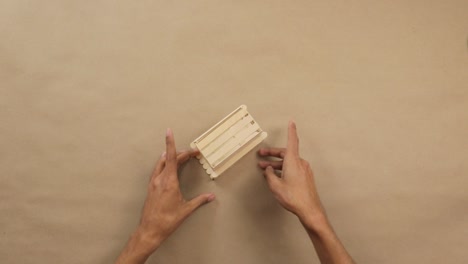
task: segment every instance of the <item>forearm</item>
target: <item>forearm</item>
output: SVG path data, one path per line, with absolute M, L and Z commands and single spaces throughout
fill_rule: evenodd
M 302 219 L 301 218 L 301 222 L 306 230 L 313 244 L 321 263 L 324 264 L 351 264 L 355 263 L 351 257 L 348 253 L 336 234 L 333 229 L 325 214 L 321 214 L 323 215 L 317 216 L 312 220 Z
M 145 263 L 149 256 L 158 248 L 160 243 L 158 242 L 148 240 L 143 233 L 137 230 L 130 238 L 125 247 L 117 259 L 116 264 L 141 264 Z

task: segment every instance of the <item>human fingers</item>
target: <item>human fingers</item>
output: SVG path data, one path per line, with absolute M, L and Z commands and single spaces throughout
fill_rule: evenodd
M 298 138 L 296 125 L 294 121 L 290 121 L 288 127 L 288 134 L 287 149 L 287 153 L 290 153 L 297 157 L 299 157 L 299 140 Z
M 264 176 L 271 191 L 275 193 L 278 192 L 281 184 L 281 179 L 276 175 L 272 166 L 268 166 L 265 170 L 264 172 Z
M 178 166 L 188 161 L 191 157 L 195 157 L 200 153 L 198 150 L 194 149 L 189 149 L 191 150 L 178 151 L 177 154 L 177 160 Z M 163 152 L 157 162 L 153 173 L 152 178 L 154 178 L 160 174 L 164 169 L 166 162 L 166 152 Z
M 273 148 L 260 148 L 258 152 L 259 155 L 263 157 L 267 157 L 270 156 L 280 158 L 284 158 L 286 153 L 286 149 L 284 148 L 277 148 L 271 147 Z
M 265 169 L 269 166 L 273 167 L 273 169 L 278 170 L 282 170 L 283 166 L 283 161 L 268 161 L 262 160 L 258 162 L 259 167 L 263 169 Z
M 186 203 L 187 213 L 187 215 L 189 215 L 197 209 L 203 205 L 212 201 L 215 199 L 215 195 L 212 193 L 204 193 L 206 194 L 201 194 L 194 198 L 190 200 Z
M 153 173 L 153 178 L 160 174 L 163 170 L 165 166 L 166 156 L 166 152 L 163 152 L 157 162 Z
M 176 172 L 177 170 L 177 156 L 174 137 L 173 132 L 169 127 L 166 132 L 166 161 L 165 168 L 166 168 L 172 172 Z
M 189 160 L 190 158 L 195 157 L 200 154 L 199 150 L 197 149 L 188 149 L 190 150 L 181 151 L 177 156 L 177 160 L 178 166 L 182 165 L 183 164 Z

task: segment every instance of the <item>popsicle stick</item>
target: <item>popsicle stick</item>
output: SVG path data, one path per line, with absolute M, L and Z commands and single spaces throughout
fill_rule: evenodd
M 242 105 L 236 109 L 212 127 L 191 143 L 191 148 L 197 148 L 201 154 L 197 157 L 207 173 L 213 179 L 217 177 L 225 171 L 267 137 L 267 133 L 262 130 L 258 124 L 248 112 L 246 105 Z

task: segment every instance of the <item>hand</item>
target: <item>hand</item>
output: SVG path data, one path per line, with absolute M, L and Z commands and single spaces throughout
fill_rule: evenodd
M 262 168 L 269 187 L 275 197 L 284 208 L 298 216 L 301 222 L 305 225 L 313 227 L 316 223 L 322 221 L 325 217 L 325 212 L 323 208 L 317 192 L 313 173 L 308 162 L 300 157 L 299 152 L 299 142 L 295 123 L 291 121 L 288 127 L 288 133 L 287 148 L 261 148 L 257 153 L 262 157 L 269 157 L 278 158 L 282 160 L 263 160 L 258 163 L 259 167 Z M 281 171 L 278 176 L 274 170 Z
M 313 173 L 308 162 L 301 158 L 299 154 L 299 143 L 296 126 L 294 122 L 290 122 L 288 128 L 288 133 L 287 148 L 263 148 L 258 151 L 259 155 L 263 157 L 270 157 L 282 159 L 277 161 L 267 160 L 259 161 L 259 166 L 263 169 L 268 185 L 275 197 L 284 208 L 297 215 L 299 219 L 304 226 L 315 248 L 320 260 L 322 264 L 335 263 L 340 263 L 353 264 L 354 262 L 349 254 L 344 247 L 328 221 L 317 192 Z M 281 171 L 280 175 L 275 174 L 275 170 Z
M 184 199 L 180 190 L 177 170 L 179 166 L 200 153 L 195 150 L 190 150 L 176 153 L 175 141 L 172 131 L 168 129 L 166 135 L 166 152 L 161 157 L 157 163 L 153 173 L 149 184 L 147 197 L 145 201 L 139 226 L 117 261 L 117 263 L 142 263 L 158 248 L 160 244 L 174 232 L 191 213 L 204 204 L 214 200 L 215 196 L 209 193 L 202 194 L 188 201 Z

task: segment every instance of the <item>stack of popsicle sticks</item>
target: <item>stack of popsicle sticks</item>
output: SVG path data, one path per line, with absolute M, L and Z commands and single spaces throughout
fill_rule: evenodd
M 191 143 L 191 148 L 197 148 L 201 154 L 197 157 L 212 180 L 225 171 L 267 137 L 267 133 L 262 130 L 258 124 L 248 112 L 246 105 L 242 105 L 227 116 Z

